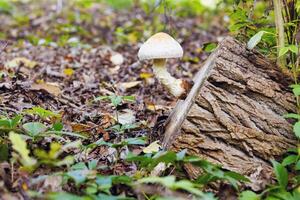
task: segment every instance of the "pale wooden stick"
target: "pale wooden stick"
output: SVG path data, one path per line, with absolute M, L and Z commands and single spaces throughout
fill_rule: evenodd
M 194 84 L 190 92 L 185 100 L 179 100 L 176 105 L 174 109 L 168 118 L 166 124 L 166 128 L 165 128 L 163 144 L 162 144 L 164 149 L 168 149 L 171 142 L 174 137 L 175 139 L 177 135 L 180 131 L 181 126 L 187 115 L 190 109 L 194 103 L 196 98 L 209 75 L 214 65 L 215 60 L 218 53 L 218 49 L 215 52 L 211 54 L 202 67 L 195 76 L 193 80 L 194 80 Z

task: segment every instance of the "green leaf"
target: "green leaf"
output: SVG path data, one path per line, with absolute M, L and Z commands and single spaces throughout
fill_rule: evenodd
M 63 124 L 60 122 L 56 122 L 58 123 L 54 123 L 52 126 L 52 129 L 55 131 L 62 131 L 63 127 Z
M 300 161 L 299 159 L 295 167 L 296 170 L 300 170 Z
M 187 152 L 187 149 L 183 149 L 183 150 L 177 153 L 176 154 L 176 160 L 178 161 L 183 160 Z
M 59 118 L 61 117 L 60 114 L 53 112 L 49 110 L 47 110 L 41 107 L 37 106 L 38 107 L 33 107 L 30 109 L 25 110 L 24 113 L 36 115 L 38 115 L 40 118 L 45 119 L 49 117 L 54 117 Z
M 145 139 L 146 138 L 141 138 L 141 137 L 139 138 L 126 138 L 124 141 L 127 146 L 127 144 L 130 145 L 144 145 L 146 144 Z
M 176 178 L 175 176 L 158 177 L 156 176 L 148 176 L 150 177 L 146 177 L 138 180 L 138 183 L 157 183 L 162 185 L 168 188 L 171 188 L 175 182 Z
M 99 160 L 92 159 L 94 160 L 89 161 L 88 164 L 88 169 L 92 170 L 96 169 L 98 161 Z
M 0 119 L 0 127 L 7 128 L 11 128 L 11 124 L 10 126 L 11 122 L 10 124 L 10 119 Z
M 112 186 L 112 177 L 108 176 L 102 176 L 98 175 L 96 179 L 96 183 L 97 183 L 100 190 L 105 192 L 109 193 L 109 190 Z
M 23 124 L 23 127 L 26 132 L 27 133 L 31 136 L 34 137 L 46 131 L 47 129 L 47 128 L 44 124 L 37 122 L 28 122 L 30 123 Z
M 100 96 L 96 98 L 95 97 L 94 101 L 106 100 L 109 99 L 109 96 Z
M 88 169 L 86 165 L 84 162 L 80 162 L 75 164 L 70 168 L 73 170 L 88 170 Z
M 188 180 L 181 180 L 176 182 L 175 182 L 172 187 L 172 189 L 179 189 L 187 191 L 192 194 L 199 196 L 203 196 L 205 194 L 202 191 L 197 188 L 197 184 L 195 184 Z
M 86 170 L 72 170 L 74 171 L 70 171 L 65 174 L 70 177 L 75 181 L 76 185 L 78 185 L 82 183 L 84 183 L 87 178 L 88 172 L 90 171 Z
M 123 96 L 122 99 L 128 101 L 135 102 L 135 96 Z
M 274 160 L 271 160 L 274 170 L 277 180 L 279 184 L 282 188 L 286 188 L 286 187 L 288 183 L 288 173 L 285 167 L 281 164 Z
M 299 96 L 300 94 L 300 85 L 293 85 L 292 89 L 293 87 L 293 92 L 295 96 Z
M 230 171 L 226 172 L 225 171 L 224 175 L 232 178 L 238 181 L 249 182 L 251 181 L 243 175 L 240 174 L 236 172 Z
M 17 115 L 11 120 L 10 124 L 10 128 L 12 128 L 12 129 L 16 127 L 20 122 L 22 118 L 22 116 L 21 115 Z
M 16 128 L 16 127 L 20 122 L 22 118 L 22 116 L 21 115 L 17 115 L 12 119 L 0 119 L 0 127 L 9 128 L 7 129 L 12 129 Z
M 87 137 L 81 134 L 76 133 L 72 132 L 60 131 L 47 131 L 46 134 L 50 134 L 63 135 L 74 137 L 83 138 L 83 139 L 87 139 Z
M 294 53 L 297 54 L 298 54 L 298 47 L 295 45 L 289 45 L 289 50 Z
M 206 43 L 208 44 L 204 44 L 204 51 L 207 52 L 211 52 L 215 50 L 217 46 L 217 44 L 215 43 Z
M 285 158 L 284 159 L 282 162 L 283 167 L 284 166 L 287 166 L 292 164 L 296 162 L 298 158 L 298 156 L 296 155 L 290 155 Z
M 213 181 L 215 181 L 219 179 L 213 175 L 208 173 L 203 173 L 205 174 L 200 175 L 196 180 L 195 182 L 199 184 L 205 185 Z
M 122 97 L 120 96 L 112 96 L 111 99 L 111 103 L 112 103 L 114 107 L 116 107 L 121 104 L 122 100 Z
M 284 117 L 287 118 L 291 118 L 300 120 L 300 115 L 299 114 L 291 113 L 287 113 L 289 114 L 285 114 Z
M 98 194 L 97 199 L 95 200 L 135 200 L 135 198 L 126 197 L 116 196 L 109 195 L 103 194 Z
M 123 184 L 130 185 L 132 183 L 133 179 L 131 177 L 124 175 L 120 175 L 122 176 L 112 176 L 112 180 L 113 184 Z
M 61 199 L 66 200 L 92 200 L 92 198 L 85 196 L 87 197 L 82 197 L 72 194 L 64 192 L 58 192 L 54 193 L 51 193 L 46 195 L 47 198 L 45 199 L 54 200 L 63 200 Z
M 27 145 L 25 141 L 24 141 L 20 135 L 13 132 L 10 132 L 9 134 L 9 138 L 12 144 L 13 149 L 19 154 L 21 159 L 20 160 L 22 164 L 22 165 L 30 167 L 36 164 L 36 160 L 35 159 L 30 157 L 29 154 L 30 153 L 28 149 L 27 150 Z
M 248 191 L 244 191 L 240 194 L 239 199 L 240 200 L 260 200 L 259 194 L 258 196 L 256 193 L 255 193 L 251 191 L 247 190 Z
M 247 48 L 251 50 L 261 41 L 263 34 L 264 36 L 265 31 L 259 31 L 259 32 L 255 34 L 255 35 L 251 37 L 247 44 Z
M 280 57 L 284 55 L 290 50 L 289 47 L 282 47 L 279 52 L 279 55 L 278 56 Z
M 9 152 L 8 145 L 9 144 L 4 144 L 0 143 L 0 162 L 7 161 L 8 159 Z
M 295 123 L 293 127 L 293 130 L 295 134 L 299 139 L 300 137 L 300 121 L 299 121 Z

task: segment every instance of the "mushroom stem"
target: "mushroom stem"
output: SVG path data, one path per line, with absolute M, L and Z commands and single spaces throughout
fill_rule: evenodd
M 154 59 L 153 70 L 154 74 L 159 81 L 164 85 L 173 96 L 178 97 L 182 96 L 185 92 L 185 90 L 183 87 L 183 82 L 181 79 L 177 79 L 171 76 L 171 75 L 167 70 L 166 65 L 165 67 L 166 59 Z

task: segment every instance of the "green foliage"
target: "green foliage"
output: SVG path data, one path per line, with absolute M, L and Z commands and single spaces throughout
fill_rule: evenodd
M 256 193 L 255 193 L 251 191 L 247 190 L 242 192 L 241 191 L 239 198 L 239 200 L 260 200 L 259 194 L 258 196 Z
M 30 122 L 28 123 L 22 125 L 24 126 L 22 126 L 26 133 L 32 137 L 38 136 L 39 134 L 44 133 L 47 129 L 47 127 L 43 124 L 39 122 Z
M 217 45 L 216 43 L 208 43 L 204 44 L 204 49 L 203 47 L 204 51 L 208 52 L 212 52 L 216 49 Z
M 23 113 L 27 114 L 31 114 L 39 116 L 41 119 L 45 120 L 45 119 L 53 117 L 54 118 L 61 118 L 61 115 L 57 113 L 53 112 L 49 110 L 47 110 L 41 107 L 33 107 L 30 109 L 24 110 Z
M 278 182 L 280 186 L 280 187 L 285 188 L 286 188 L 286 187 L 288 183 L 288 173 L 286 168 L 281 164 L 274 160 L 272 160 L 272 162 L 275 174 Z
M 16 115 L 15 117 L 11 119 L 7 118 L 1 118 L 0 121 L 0 131 L 1 129 L 1 128 L 10 129 L 10 130 L 14 129 L 18 126 L 21 121 L 22 117 L 21 115 Z
M 274 35 L 275 34 L 265 31 L 260 31 L 258 32 L 250 38 L 250 39 L 247 44 L 247 48 L 251 50 L 252 49 L 262 40 L 263 35 L 268 34 Z
M 94 101 L 109 100 L 114 107 L 116 107 L 122 104 L 123 102 L 124 101 L 135 102 L 135 97 L 133 96 L 124 96 L 113 95 L 109 96 L 100 96 L 94 99 Z
M 209 193 L 204 193 L 199 189 L 200 187 L 200 185 L 190 182 L 192 181 L 184 180 L 176 181 L 176 177 L 174 176 L 158 177 L 154 176 L 156 177 L 146 177 L 141 179 L 136 182 L 139 183 L 155 183 L 160 184 L 172 190 L 176 190 L 179 189 L 184 190 L 190 193 L 202 198 L 203 199 L 211 200 L 215 200 L 216 198 L 213 197 L 213 194 Z
M 25 140 L 20 135 L 13 132 L 10 132 L 9 134 L 9 138 L 12 144 L 12 146 L 16 153 L 15 156 L 21 162 L 25 169 L 32 170 L 34 165 L 36 165 L 37 161 L 33 158 L 29 156 L 30 151 L 27 149 L 27 145 Z
M 13 8 L 13 6 L 9 0 L 0 0 L 0 13 L 3 12 L 7 14 L 10 14 Z
M 106 3 L 112 7 L 116 9 L 126 9 L 130 8 L 133 4 L 133 1 L 131 0 L 105 0 Z

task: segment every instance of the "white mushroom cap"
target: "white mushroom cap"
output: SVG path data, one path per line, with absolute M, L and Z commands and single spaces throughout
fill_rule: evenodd
M 139 60 L 156 59 L 160 59 L 175 58 L 182 57 L 183 55 L 183 50 L 179 43 L 169 35 L 165 33 L 161 32 L 157 33 L 151 37 L 143 44 L 139 50 L 138 54 Z

